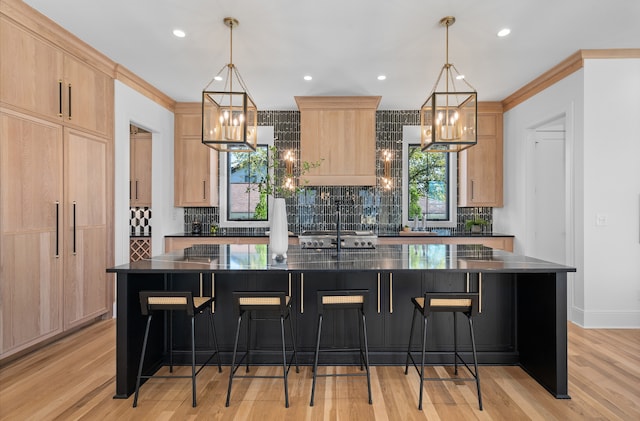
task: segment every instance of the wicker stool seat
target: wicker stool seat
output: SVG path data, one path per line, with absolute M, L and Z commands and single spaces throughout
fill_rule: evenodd
M 314 406 L 315 389 L 317 377 L 366 376 L 368 391 L 368 402 L 372 405 L 368 343 L 366 325 L 366 318 L 364 310 L 369 290 L 326 290 L 317 292 L 318 306 L 318 315 L 317 336 L 314 360 L 312 389 L 310 402 L 310 406 Z M 353 309 L 360 315 L 358 324 L 359 330 L 359 348 L 320 348 L 322 326 L 325 310 Z M 320 352 L 352 352 L 359 351 L 360 367 L 365 373 L 350 373 L 318 374 L 318 364 Z
M 193 297 L 191 292 L 157 291 L 141 291 L 139 295 L 142 315 L 147 316 L 147 320 L 137 376 L 133 407 L 137 407 L 141 379 L 148 379 L 153 377 L 162 378 L 192 378 L 192 406 L 196 408 L 196 376 L 211 360 L 215 356 L 217 356 L 218 372 L 222 371 L 218 348 L 218 344 L 211 306 L 214 301 L 214 297 Z M 187 376 L 169 375 L 143 375 L 143 368 L 152 318 L 155 311 L 184 311 L 190 320 L 191 346 L 191 375 Z M 214 350 L 196 350 L 195 343 L 195 314 L 207 314 L 214 345 Z M 173 348 L 172 329 L 170 325 L 169 330 L 169 370 L 173 373 Z M 212 352 L 207 360 L 196 370 L 196 356 L 197 352 Z
M 295 361 L 296 372 L 299 372 L 295 342 L 295 338 L 291 312 L 291 301 L 286 292 L 232 292 L 235 313 L 238 318 L 233 352 L 232 363 L 230 370 L 226 406 L 229 407 L 233 378 L 282 378 L 284 383 L 285 407 L 289 408 L 288 375 L 291 364 Z M 249 357 L 251 352 L 255 352 L 251 347 L 251 328 L 252 322 L 257 320 L 270 321 L 279 321 L 280 325 L 283 375 L 279 376 L 237 375 L 236 372 L 246 358 L 246 372 L 249 373 Z M 246 315 L 247 321 L 246 351 L 241 358 L 237 360 L 238 345 L 242 321 Z M 289 328 L 292 340 L 292 356 L 287 363 L 287 355 L 285 333 L 285 319 L 289 319 Z
M 479 293 L 427 293 L 422 297 L 411 298 L 414 308 L 405 368 L 405 376 L 407 373 L 410 360 L 420 376 L 420 389 L 418 407 L 422 411 L 423 387 L 424 381 L 474 381 L 476 384 L 479 407 L 482 411 L 482 401 L 476 351 L 475 339 L 472 318 L 478 311 Z M 454 340 L 453 361 L 455 378 L 425 378 L 424 374 L 425 356 L 427 337 L 427 323 L 431 314 L 437 312 L 448 312 L 453 313 L 453 328 Z M 473 370 L 462 358 L 457 348 L 456 313 L 462 313 L 467 317 L 470 334 L 474 366 Z M 423 329 L 420 368 L 413 358 L 411 347 L 415 320 L 419 313 L 423 318 Z M 466 367 L 472 377 L 458 378 L 458 360 Z

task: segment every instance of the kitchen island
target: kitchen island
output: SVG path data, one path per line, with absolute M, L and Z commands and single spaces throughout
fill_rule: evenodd
M 429 291 L 481 291 L 481 312 L 475 320 L 479 362 L 483 364 L 519 365 L 557 398 L 568 398 L 566 281 L 568 272 L 574 272 L 574 268 L 476 245 L 424 244 L 380 245 L 374 249 L 343 249 L 338 257 L 333 249 L 304 249 L 291 244 L 286 261 L 271 261 L 267 244 L 223 244 L 218 245 L 200 245 L 108 269 L 117 275 L 117 352 L 116 397 L 125 398 L 133 392 L 145 321 L 141 314 L 138 294 L 140 290 L 189 290 L 196 294 L 216 296 L 215 317 L 223 361 L 228 362 L 232 346 L 235 321 L 231 299 L 231 292 L 245 290 L 288 291 L 293 301 L 296 338 L 301 363 L 311 363 L 315 338 L 316 290 L 346 288 L 367 289 L 371 292 L 366 306 L 371 364 L 403 365 L 413 309 L 409 299 Z M 447 364 L 452 360 L 443 352 L 452 348 L 451 319 L 443 315 L 431 323 L 428 363 Z M 329 345 L 351 345 L 357 338 L 357 327 L 344 322 L 344 316 L 338 312 L 335 317 L 326 319 L 326 340 Z M 148 359 L 150 367 L 159 365 L 166 356 L 166 329 L 159 328 L 152 333 Z M 253 331 L 261 345 L 276 348 L 280 336 L 267 326 Z M 197 331 L 198 343 L 206 345 L 212 342 L 204 328 Z M 188 343 L 186 337 L 181 337 L 179 329 L 174 329 L 175 347 Z M 358 359 L 348 356 L 330 361 L 336 364 L 354 364 Z M 459 342 L 464 354 L 469 355 L 468 341 L 462 338 Z M 181 323 L 177 314 L 172 322 Z M 257 358 L 254 363 L 266 362 Z

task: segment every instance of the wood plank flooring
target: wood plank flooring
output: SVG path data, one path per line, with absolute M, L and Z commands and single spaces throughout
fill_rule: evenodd
M 569 400 L 556 400 L 518 367 L 480 366 L 484 411 L 478 411 L 475 387 L 472 382 L 426 382 L 423 411 L 417 410 L 418 376 L 414 371 L 405 376 L 402 368 L 390 366 L 372 367 L 373 406 L 367 403 L 366 382 L 363 377 L 320 379 L 317 384 L 315 407 L 309 407 L 312 377 L 310 367 L 301 367 L 300 374 L 290 373 L 290 409 L 284 408 L 282 381 L 270 379 L 247 379 L 235 381 L 229 408 L 224 407 L 229 367 L 224 367 L 220 375 L 214 366 L 205 368 L 198 377 L 198 407 L 191 408 L 190 379 L 153 379 L 141 388 L 138 408 L 132 408 L 132 398 L 125 400 L 112 399 L 115 389 L 115 321 L 109 320 L 96 324 L 0 368 L 0 420 L 277 420 L 527 420 L 579 420 L 583 419 L 640 420 L 640 330 L 584 329 L 569 323 Z M 279 372 L 277 367 L 253 368 L 254 373 L 273 374 Z M 431 367 L 439 374 L 445 374 L 447 367 Z M 354 368 L 338 367 L 323 370 L 350 370 Z

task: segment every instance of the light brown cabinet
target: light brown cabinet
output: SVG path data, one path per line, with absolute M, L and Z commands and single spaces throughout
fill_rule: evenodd
M 113 264 L 113 92 L 113 80 L 101 55 L 20 2 L 0 2 L 0 191 L 2 204 L 0 218 L 0 359 L 13 355 L 67 331 L 111 312 L 112 292 L 104 269 Z M 35 32 L 46 34 L 46 40 Z
M 106 140 L 74 129 L 65 129 L 64 138 L 64 216 L 63 230 L 64 234 L 64 301 L 64 329 L 70 328 L 95 318 L 108 312 L 107 293 L 108 284 L 105 269 L 108 265 L 108 231 L 107 226 L 109 207 L 107 179 L 107 169 L 110 164 L 110 146 Z
M 0 163 L 1 167 L 0 190 L 3 206 L 0 225 L 0 267 L 2 311 L 2 337 L 0 352 L 2 357 L 19 351 L 63 331 L 109 312 L 109 298 L 107 278 L 104 268 L 108 266 L 108 168 L 110 161 L 110 147 L 107 140 L 31 116 L 6 109 L 0 109 L 1 129 Z
M 61 126 L 50 122 L 37 120 L 2 109 L 0 113 L 0 196 L 2 205 L 0 219 L 0 309 L 1 315 L 0 356 L 16 352 L 62 331 L 62 268 L 63 230 L 62 226 L 63 198 L 63 135 Z
M 152 134 L 147 132 L 138 132 L 130 135 L 130 207 L 151 207 L 152 201 Z
M 206 207 L 218 205 L 218 152 L 201 143 L 201 103 L 178 103 L 175 110 L 175 126 L 174 151 L 175 207 Z
M 305 174 L 304 178 L 308 185 L 326 186 L 337 185 L 376 185 L 376 110 L 380 101 L 380 96 L 344 97 L 327 97 L 295 97 L 300 113 L 300 153 L 301 161 L 314 162 L 321 161 L 321 165 Z
M 478 104 L 478 144 L 459 153 L 459 175 L 458 179 L 459 187 L 458 207 L 503 207 L 503 119 L 502 104 L 482 102 Z
M 513 252 L 514 243 L 513 245 L 514 238 L 509 236 L 501 237 L 457 237 L 435 236 L 401 236 L 397 237 L 378 237 L 378 244 L 451 244 L 470 245 L 479 244 L 496 249 L 504 250 L 509 252 Z
M 6 59 L 0 60 L 0 100 L 4 105 L 29 112 L 37 113 L 41 118 L 62 121 L 67 125 L 76 127 L 109 137 L 113 136 L 113 104 L 114 90 L 112 77 L 95 69 L 63 50 L 4 17 L 0 17 L 0 50 Z

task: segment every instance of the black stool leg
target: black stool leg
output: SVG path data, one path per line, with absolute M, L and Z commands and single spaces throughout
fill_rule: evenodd
M 365 362 L 367 381 L 369 401 L 369 404 L 372 404 L 372 398 L 370 378 L 370 368 L 369 361 L 368 346 L 368 342 L 366 326 L 366 317 L 362 309 L 362 325 L 364 336 L 365 358 Z
M 365 355 L 364 357 L 363 337 L 363 333 L 362 320 L 360 317 L 361 312 L 360 309 L 354 309 L 354 310 L 359 319 L 358 323 L 359 353 L 360 371 L 364 371 L 364 363 Z
M 173 319 L 173 311 L 170 310 L 168 313 L 169 313 L 169 363 L 169 372 L 173 374 Z
M 282 345 L 283 367 L 283 375 L 285 398 L 285 407 L 288 408 L 289 406 L 288 385 L 287 376 L 287 368 L 286 347 L 284 315 L 281 315 L 280 318 L 281 335 Z
M 454 344 L 454 356 L 453 354 L 454 362 L 454 373 L 457 377 L 458 373 L 458 366 L 457 361 L 458 361 L 457 340 L 457 313 L 453 311 L 453 322 Z
M 296 368 L 296 373 L 299 373 L 299 368 L 297 356 L 295 333 L 293 322 L 290 311 L 288 314 L 290 328 L 292 341 L 293 355 L 294 361 Z
M 240 330 L 242 318 L 242 313 L 238 318 L 235 339 L 234 348 L 232 358 L 232 364 L 230 369 L 228 390 L 226 402 L 225 406 L 228 407 L 230 403 L 230 395 L 232 386 L 232 382 L 236 367 L 235 364 L 239 339 Z
M 422 411 L 423 392 L 424 376 L 425 354 L 426 349 L 427 331 L 427 317 L 423 316 L 423 324 L 422 347 L 421 365 L 420 376 L 420 387 L 419 400 L 418 409 Z
M 251 346 L 251 337 L 252 339 L 251 331 L 253 319 L 252 321 L 252 315 L 251 311 L 248 311 L 248 325 L 246 341 L 247 348 L 246 349 L 246 371 L 248 374 L 249 370 L 249 365 Z
M 206 310 L 204 311 L 208 311 L 208 316 L 210 327 L 211 332 L 214 342 L 214 348 L 216 353 L 217 359 L 218 371 L 222 373 L 221 363 L 218 345 L 217 335 L 216 333 L 215 324 L 213 320 L 213 315 L 212 310 L 210 307 L 209 310 L 204 309 Z
M 142 373 L 143 368 L 143 364 L 146 350 L 152 315 L 153 314 L 149 313 L 147 321 L 141 354 L 138 372 L 136 383 L 135 396 L 134 394 L 133 408 L 137 407 L 137 403 Z
M 313 377 L 311 398 L 310 402 L 310 406 L 314 406 L 314 400 L 316 381 L 317 376 L 318 362 L 320 342 L 323 317 L 322 313 L 318 315 L 317 337 L 313 369 Z
M 418 310 L 414 306 L 414 309 L 411 326 L 410 330 L 409 341 L 407 352 L 406 362 L 405 367 L 405 373 L 403 374 L 407 375 L 410 356 L 411 350 L 412 340 L 415 321 Z
M 476 349 L 472 317 L 468 316 L 472 346 L 474 365 L 475 371 L 475 375 L 479 405 L 479 409 L 481 410 L 483 409 L 481 393 L 479 374 L 477 360 Z
M 196 408 L 196 366 L 195 368 L 196 363 L 195 342 L 195 315 L 191 315 L 191 337 L 192 371 L 192 406 Z

